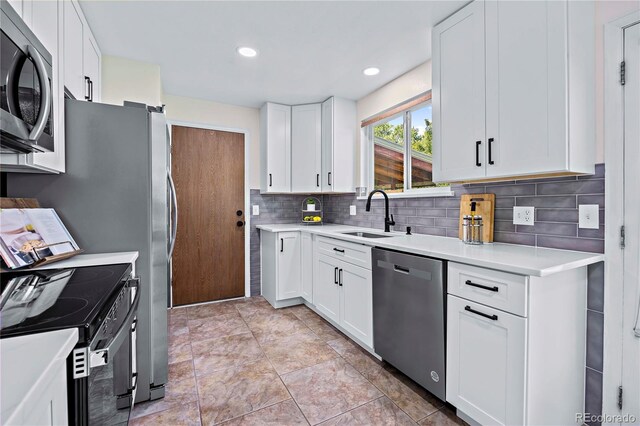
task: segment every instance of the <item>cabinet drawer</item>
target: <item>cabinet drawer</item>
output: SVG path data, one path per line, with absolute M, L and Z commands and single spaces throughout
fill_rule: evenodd
M 318 254 L 324 254 L 329 256 L 371 270 L 371 247 L 330 238 L 322 237 L 317 237 L 317 244 Z
M 450 262 L 448 266 L 448 293 L 498 309 L 525 317 L 527 316 L 527 295 L 528 277 L 520 275 L 503 272 L 462 264 Z

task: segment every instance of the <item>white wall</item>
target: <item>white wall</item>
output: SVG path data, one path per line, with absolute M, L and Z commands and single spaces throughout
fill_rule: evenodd
M 156 106 L 161 104 L 162 87 L 161 83 L 160 68 L 158 65 L 117 57 L 104 55 L 102 58 L 102 102 L 110 104 L 121 105 L 124 100 L 138 102 Z
M 247 131 L 248 144 L 245 140 L 245 144 L 248 148 L 250 157 L 249 176 L 249 185 L 251 189 L 258 189 L 260 185 L 259 172 L 260 165 L 259 134 L 259 109 L 243 107 L 203 100 L 164 94 L 161 101 L 166 105 L 166 112 L 168 119 L 229 129 L 235 129 Z

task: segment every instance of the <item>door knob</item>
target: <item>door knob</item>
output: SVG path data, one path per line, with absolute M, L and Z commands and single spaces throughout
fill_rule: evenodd
M 244 226 L 245 222 L 243 221 L 237 221 L 236 225 L 238 226 L 236 227 L 240 227 Z
M 238 210 L 237 209 L 236 214 L 238 217 L 242 216 L 243 213 L 242 210 Z

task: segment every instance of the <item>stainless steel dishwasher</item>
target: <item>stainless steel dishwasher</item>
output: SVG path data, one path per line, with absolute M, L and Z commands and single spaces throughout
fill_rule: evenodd
M 372 248 L 373 270 L 373 310 L 374 350 L 382 358 L 439 398 L 445 401 L 445 308 L 446 292 L 444 276 L 446 263 L 441 260 L 376 248 Z

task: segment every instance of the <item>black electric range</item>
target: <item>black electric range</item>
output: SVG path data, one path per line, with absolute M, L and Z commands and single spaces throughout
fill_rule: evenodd
M 69 425 L 120 425 L 128 422 L 137 387 L 136 348 L 137 309 L 140 298 L 139 278 L 131 278 L 131 264 L 108 265 L 37 271 L 14 271 L 0 274 L 2 289 L 0 300 L 0 339 L 55 330 L 77 328 L 80 340 L 67 359 L 67 381 Z
M 131 265 L 127 264 L 108 265 L 54 270 L 9 272 L 0 274 L 2 293 L 0 301 L 0 337 L 3 338 L 61 329 L 78 328 L 80 342 L 88 342 L 95 334 L 98 327 L 108 314 L 112 299 L 120 292 L 131 272 Z

